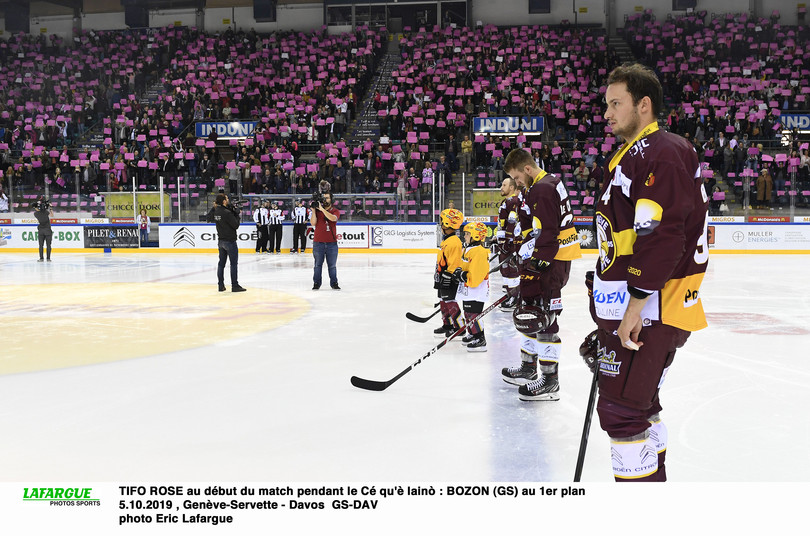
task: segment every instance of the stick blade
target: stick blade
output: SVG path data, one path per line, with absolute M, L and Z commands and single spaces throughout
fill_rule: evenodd
M 406 312 L 406 318 L 409 320 L 421 323 L 425 323 L 428 319 L 427 318 L 419 317 L 409 312 Z
M 356 387 L 362 389 L 372 391 L 382 391 L 386 389 L 390 384 L 389 382 L 381 381 L 376 381 L 360 378 L 356 376 L 351 376 L 351 384 Z

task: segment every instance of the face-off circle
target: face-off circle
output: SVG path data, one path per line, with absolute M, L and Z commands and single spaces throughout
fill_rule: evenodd
M 4 287 L 4 304 L 0 316 L 6 334 L 3 353 L 0 359 L 0 374 L 11 374 L 103 363 L 157 355 L 207 346 L 231 338 L 247 336 L 279 327 L 304 315 L 310 307 L 307 301 L 287 293 L 253 287 L 246 293 L 217 292 L 215 285 L 155 283 L 145 285 L 141 283 L 69 283 L 65 284 L 19 285 Z

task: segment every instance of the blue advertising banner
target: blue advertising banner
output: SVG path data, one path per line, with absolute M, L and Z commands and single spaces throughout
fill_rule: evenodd
M 238 138 L 244 138 L 253 136 L 257 123 L 256 121 L 235 121 L 231 122 L 198 122 L 195 126 L 196 137 L 201 138 L 207 138 L 211 133 L 215 131 L 219 139 Z
M 541 134 L 544 129 L 544 117 L 540 116 L 530 116 L 522 117 L 513 116 L 509 117 L 489 117 L 483 118 L 477 117 L 473 119 L 474 123 L 474 132 L 477 134 L 517 134 L 521 132 L 526 135 L 534 135 Z
M 795 128 L 801 130 L 810 130 L 810 114 L 804 113 L 781 113 L 780 120 L 784 129 L 789 129 L 791 130 Z

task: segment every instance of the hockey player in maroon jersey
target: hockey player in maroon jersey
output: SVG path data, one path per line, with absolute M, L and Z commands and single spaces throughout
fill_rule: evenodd
M 453 277 L 454 271 L 462 266 L 462 260 L 463 246 L 458 234 L 464 219 L 462 212 L 453 208 L 443 210 L 440 214 L 440 225 L 443 233 L 443 237 L 440 250 L 437 256 L 436 270 L 434 276 L 434 288 L 437 289 L 440 300 L 440 307 L 443 325 L 433 331 L 437 336 L 448 337 L 461 328 L 461 309 L 456 299 L 459 282 Z
M 499 256 L 498 261 L 501 265 L 500 271 L 504 285 L 504 290 L 511 295 L 500 307 L 505 310 L 513 310 L 518 301 L 519 273 L 516 261 L 503 262 L 510 257 L 514 258 L 515 248 L 515 229 L 520 230 L 518 223 L 518 212 L 523 200 L 514 178 L 508 177 L 503 180 L 500 191 L 505 198 L 499 207 L 498 224 L 496 235 L 497 244 Z
M 559 400 L 558 366 L 561 346 L 557 317 L 562 311 L 561 290 L 567 282 L 570 274 L 571 261 L 581 257 L 578 234 L 573 224 L 573 214 L 567 190 L 559 178 L 540 169 L 530 153 L 522 149 L 515 149 L 508 154 L 503 170 L 525 190 L 523 203 L 518 212 L 521 242 L 517 254 L 522 260 L 519 273 L 521 302 L 512 314 L 515 326 L 523 335 L 520 366 L 502 369 L 502 376 L 505 382 L 519 385 L 518 395 L 521 400 Z
M 598 372 L 599 399 L 596 405 L 601 427 L 609 434 L 614 477 L 618 481 L 664 481 L 667 431 L 660 419 L 659 390 L 678 348 L 683 346 L 691 332 L 707 327 L 699 292 L 708 261 L 707 224 L 708 200 L 703 186 L 697 156 L 691 144 L 682 137 L 658 129 L 657 119 L 663 103 L 662 87 L 654 72 L 637 64 L 618 67 L 609 75 L 604 116 L 614 133 L 625 141 L 606 165 L 604 185 L 596 207 L 595 223 L 599 252 L 592 290 L 591 311 L 598 326 L 598 352 L 585 361 Z

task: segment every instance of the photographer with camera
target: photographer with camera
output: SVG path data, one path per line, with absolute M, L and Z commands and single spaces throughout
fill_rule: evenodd
M 325 257 L 327 263 L 331 289 L 340 290 L 338 283 L 336 265 L 338 250 L 336 227 L 336 223 L 340 215 L 340 211 L 332 205 L 332 196 L 330 192 L 321 193 L 317 191 L 312 194 L 310 222 L 314 229 L 313 244 L 314 265 L 313 290 L 319 290 L 322 280 L 322 269 Z
M 215 223 L 218 238 L 219 261 L 217 270 L 218 284 L 218 290 L 221 292 L 226 290 L 224 282 L 224 270 L 226 262 L 230 261 L 230 275 L 232 287 L 232 292 L 242 292 L 247 290 L 239 285 L 237 275 L 238 261 L 237 230 L 240 225 L 240 209 L 232 204 L 229 199 L 223 192 L 216 196 L 215 207 L 209 212 L 208 223 Z
M 51 205 L 44 196 L 41 196 L 34 205 L 35 210 L 34 215 L 38 222 L 38 228 L 39 258 L 38 262 L 42 262 L 46 260 L 51 263 L 52 241 L 53 234 L 50 219 L 53 215 Z M 43 245 L 46 245 L 46 259 L 43 258 Z

